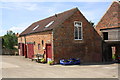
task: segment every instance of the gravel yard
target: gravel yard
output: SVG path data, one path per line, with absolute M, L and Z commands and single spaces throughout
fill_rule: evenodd
M 47 64 L 36 63 L 35 61 L 31 61 L 30 59 L 27 59 L 22 56 L 2 56 L 2 68 L 1 66 L 2 70 L 2 77 L 5 78 L 117 78 L 118 76 L 118 64 L 114 64 L 100 65 L 73 65 L 69 66 L 55 65 L 51 66 Z

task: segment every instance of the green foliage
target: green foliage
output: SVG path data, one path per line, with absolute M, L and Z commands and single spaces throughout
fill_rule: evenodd
M 52 65 L 53 63 L 54 65 L 54 61 L 48 61 L 48 64 Z
M 114 61 L 116 57 L 114 56 L 116 55 L 112 55 L 112 58 Z
M 10 49 L 16 49 L 13 47 L 17 45 L 17 36 L 15 35 L 16 34 L 11 31 L 7 31 L 7 34 L 3 36 L 3 48 Z
M 45 59 L 43 58 L 39 61 L 43 63 L 45 62 Z

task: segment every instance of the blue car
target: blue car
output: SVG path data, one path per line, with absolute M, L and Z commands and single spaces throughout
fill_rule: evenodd
M 67 59 L 69 60 L 63 59 L 60 60 L 60 64 L 65 65 L 75 65 L 80 64 L 80 59 L 76 59 L 72 58 L 73 59 Z

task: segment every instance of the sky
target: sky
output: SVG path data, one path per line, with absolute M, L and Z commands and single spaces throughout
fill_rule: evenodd
M 108 8 L 112 2 L 107 1 L 105 2 L 63 2 L 65 1 L 61 2 L 60 1 L 58 2 L 43 2 L 45 1 L 41 2 L 15 2 L 17 1 L 9 2 L 4 1 L 0 3 L 0 36 L 2 36 L 9 30 L 11 30 L 16 33 L 20 33 L 30 25 L 34 22 L 38 21 L 58 13 L 74 8 L 78 7 L 78 8 L 88 20 L 89 21 L 91 21 L 95 23 L 96 25 L 98 22 L 104 14 L 105 12 Z

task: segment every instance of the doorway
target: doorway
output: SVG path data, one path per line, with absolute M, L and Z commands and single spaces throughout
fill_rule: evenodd
M 27 56 L 28 58 L 32 59 L 34 54 L 34 44 L 27 44 L 27 53 L 28 51 Z
M 26 59 L 27 57 L 27 46 L 28 45 L 24 44 L 24 55 Z
M 108 32 L 103 32 L 103 38 L 104 40 L 108 40 Z
M 46 59 L 47 61 L 52 60 L 52 48 L 51 44 L 46 44 Z
M 24 56 L 24 43 L 19 43 L 20 49 L 20 56 Z

